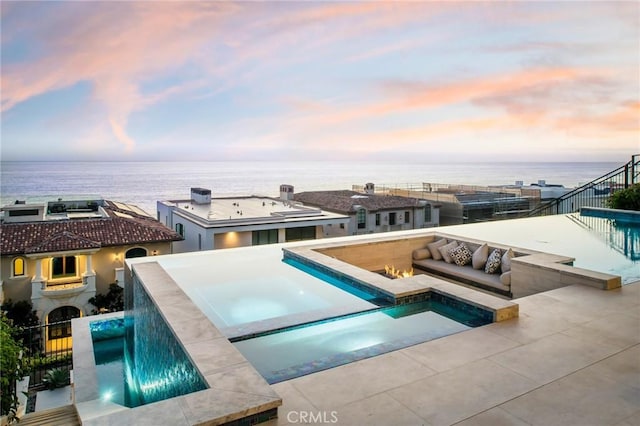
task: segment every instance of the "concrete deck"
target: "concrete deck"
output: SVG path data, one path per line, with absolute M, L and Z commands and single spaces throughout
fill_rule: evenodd
M 514 300 L 520 306 L 520 316 L 383 355 L 272 385 L 283 400 L 278 419 L 267 422 L 267 426 L 299 424 L 376 425 L 492 425 L 596 426 L 607 425 L 628 426 L 640 424 L 640 281 L 607 291 L 581 285 L 574 285 Z

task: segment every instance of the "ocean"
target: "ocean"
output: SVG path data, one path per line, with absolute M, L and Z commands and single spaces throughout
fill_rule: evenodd
M 363 185 L 370 181 L 379 186 L 397 186 L 418 185 L 422 183 L 486 185 L 503 185 L 523 181 L 528 184 L 544 180 L 549 184 L 560 184 L 570 188 L 591 181 L 619 167 L 624 163 L 598 162 L 568 162 L 431 163 L 303 162 L 298 161 L 282 162 L 0 162 L 0 205 L 12 204 L 17 200 L 36 202 L 64 199 L 101 198 L 134 204 L 155 216 L 157 200 L 189 199 L 191 186 L 211 189 L 213 197 L 253 195 L 278 196 L 280 184 L 293 184 L 295 192 L 337 189 L 351 189 L 353 185 Z

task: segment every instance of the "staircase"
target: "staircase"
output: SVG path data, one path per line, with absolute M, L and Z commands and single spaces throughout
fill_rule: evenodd
M 30 413 L 23 416 L 17 424 L 20 426 L 58 426 L 80 426 L 81 424 L 75 408 L 73 405 L 66 405 L 66 406 Z
M 635 154 L 628 163 L 596 179 L 569 192 L 558 198 L 543 204 L 532 210 L 525 215 L 527 217 L 571 213 L 579 211 L 581 207 L 605 207 L 605 203 L 611 194 L 617 190 L 627 188 L 632 185 L 640 183 L 640 154 Z

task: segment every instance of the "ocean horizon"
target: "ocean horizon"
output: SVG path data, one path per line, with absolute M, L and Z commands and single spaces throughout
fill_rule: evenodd
M 556 184 L 571 188 L 591 181 L 621 166 L 624 162 L 463 162 L 432 163 L 415 161 L 409 163 L 387 162 L 319 161 L 268 161 L 182 162 L 92 161 L 1 161 L 0 192 L 2 205 L 13 204 L 17 199 L 32 202 L 52 201 L 57 199 L 100 198 L 134 204 L 155 216 L 157 201 L 189 198 L 191 186 L 211 189 L 213 197 L 261 195 L 278 197 L 280 184 L 293 184 L 295 192 L 323 190 L 351 189 L 353 185 L 362 185 L 370 181 L 378 186 L 405 186 L 426 183 L 437 184 L 506 185 L 521 181 L 526 185 L 543 180 L 548 184 Z

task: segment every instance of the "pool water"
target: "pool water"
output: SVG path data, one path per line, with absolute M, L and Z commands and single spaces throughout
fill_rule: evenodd
M 135 407 L 141 405 L 141 401 L 135 390 L 135 386 L 130 386 L 125 373 L 124 346 L 124 337 L 114 337 L 104 340 L 94 341 L 94 353 L 96 364 L 96 370 L 98 382 L 100 385 L 101 399 L 125 406 L 130 407 Z
M 203 268 L 198 255 L 162 259 L 162 266 L 192 300 L 222 333 L 231 338 L 276 328 L 374 309 L 378 307 L 370 295 L 353 289 L 349 291 L 338 283 L 326 281 L 281 261 L 274 261 L 274 257 L 282 259 L 282 248 L 262 247 L 258 250 L 245 250 L 241 248 L 227 251 L 221 250 L 216 254 L 217 264 L 226 266 L 213 269 Z
M 270 383 L 274 383 L 459 332 L 491 322 L 493 317 L 489 312 L 437 296 L 425 296 L 426 301 L 411 305 L 389 306 L 392 302 L 373 290 L 358 286 L 353 286 L 347 281 L 292 259 L 284 259 L 281 247 L 259 246 L 216 252 L 216 267 L 208 268 L 202 260 L 207 253 L 194 253 L 187 256 L 174 256 L 162 258 L 159 263 L 212 322 L 237 348 Z
M 392 351 L 470 329 L 470 327 L 487 324 L 491 321 L 432 300 L 413 304 L 382 308 L 372 312 L 362 313 L 328 321 L 322 321 L 249 339 L 234 342 L 235 347 L 244 355 L 269 383 L 275 383 Z

